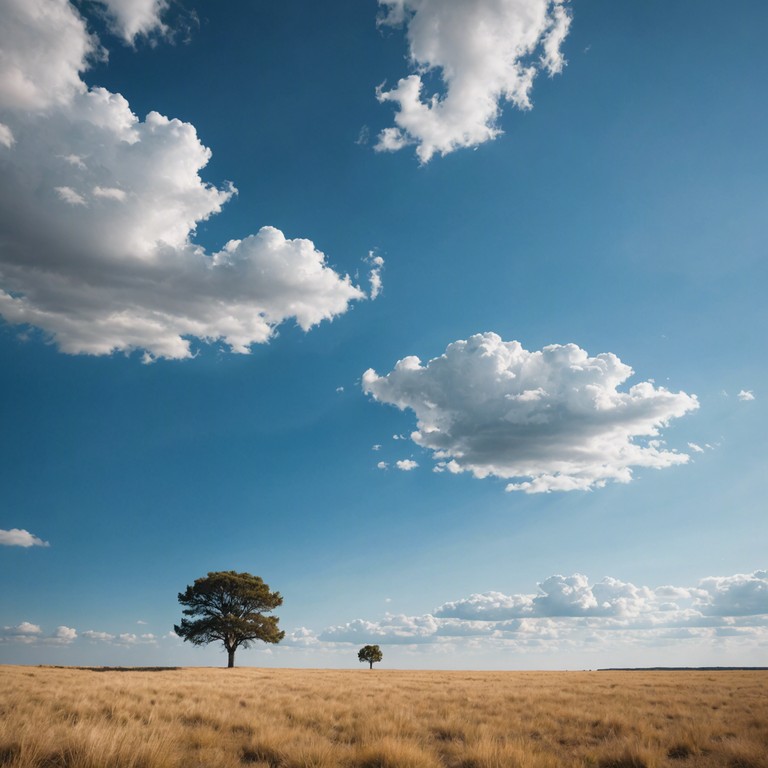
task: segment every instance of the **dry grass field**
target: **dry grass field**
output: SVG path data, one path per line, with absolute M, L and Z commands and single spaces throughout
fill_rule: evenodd
M 0 667 L 0 766 L 18 768 L 360 768 L 558 768 L 578 765 L 599 768 L 707 767 L 768 768 L 768 671 L 677 672 L 412 672 L 362 669 L 349 671 L 237 669 L 201 669 L 106 671 L 36 667 Z

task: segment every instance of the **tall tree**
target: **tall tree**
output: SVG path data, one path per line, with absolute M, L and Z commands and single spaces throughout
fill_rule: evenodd
M 178 636 L 196 645 L 202 645 L 217 641 L 222 641 L 228 654 L 228 668 L 234 667 L 235 652 L 239 646 L 247 648 L 256 640 L 277 644 L 286 634 L 278 628 L 278 616 L 264 616 L 282 604 L 283 600 L 279 592 L 272 592 L 259 576 L 232 571 L 209 572 L 206 577 L 198 579 L 183 592 L 178 595 L 179 602 L 185 606 L 180 624 L 173 627 Z
M 373 663 L 382 661 L 383 653 L 378 645 L 365 645 L 358 653 L 358 658 L 360 662 L 365 662 L 369 663 L 369 669 L 373 669 Z

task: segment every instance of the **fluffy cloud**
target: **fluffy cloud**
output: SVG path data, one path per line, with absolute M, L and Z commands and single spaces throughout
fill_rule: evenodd
M 385 263 L 383 257 L 370 251 L 368 255 L 367 260 L 371 267 L 369 276 L 370 288 L 370 296 L 371 300 L 376 299 L 380 294 L 383 288 L 383 284 L 381 274 Z
M 3 628 L 5 632 L 11 635 L 38 635 L 42 633 L 41 626 L 25 621 L 14 627 L 7 626 Z
M 570 26 L 570 15 L 564 0 L 378 0 L 384 11 L 378 23 L 385 26 L 406 26 L 410 58 L 416 73 L 402 79 L 389 91 L 380 86 L 376 95 L 381 102 L 393 102 L 397 107 L 395 125 L 380 132 L 376 150 L 394 151 L 415 143 L 417 156 L 426 164 L 435 153 L 445 155 L 459 148 L 476 146 L 501 134 L 497 122 L 503 102 L 509 102 L 519 109 L 529 109 L 531 92 L 535 75 L 543 69 L 552 75 L 561 71 L 565 63 L 561 48 Z M 444 93 L 425 93 L 427 76 L 438 71 L 444 85 Z
M 381 640 L 390 643 L 402 643 L 409 644 L 423 642 L 431 642 L 439 627 L 439 622 L 432 616 L 428 614 L 420 617 L 410 617 L 402 615 L 388 615 L 383 619 L 377 622 L 371 622 L 363 620 L 355 620 L 346 624 L 328 628 L 321 633 L 319 637 L 321 641 L 362 643 L 377 640 Z
M 48 547 L 49 543 L 42 540 L 28 531 L 23 529 L 14 528 L 9 530 L 0 529 L 0 545 L 11 546 L 18 546 L 26 548 L 34 546 Z
M 487 593 L 473 594 L 467 598 L 443 604 L 435 610 L 435 616 L 442 618 L 453 618 L 463 620 L 500 621 L 531 614 L 532 610 L 533 598 L 526 595 L 507 595 L 500 592 L 492 591 Z
M 158 639 L 156 635 L 149 633 L 139 634 L 127 632 L 117 634 L 101 631 L 88 630 L 81 633 L 81 636 L 91 641 L 103 643 L 118 646 L 133 646 L 143 644 L 156 644 Z M 177 636 L 173 635 L 174 639 Z
M 84 23 L 67 0 L 3 0 L 0 10 L 0 49 L 2 53 L 0 60 L 0 109 L 38 110 L 57 104 L 66 104 L 74 96 L 87 90 L 79 74 L 87 68 L 87 59 L 97 51 L 97 42 L 87 31 Z
M 157 637 L 151 633 L 145 633 L 138 635 L 135 633 L 119 633 L 114 640 L 115 645 L 131 646 L 141 644 L 155 644 L 157 641 Z
M 281 642 L 282 646 L 305 648 L 314 647 L 318 646 L 319 642 L 318 638 L 313 631 L 305 627 L 300 627 L 290 632 L 287 632 L 284 638 Z
M 77 631 L 73 628 L 62 625 L 56 628 L 57 629 L 54 635 L 48 639 L 49 642 L 55 644 L 68 644 L 74 641 L 77 637 Z
M 15 139 L 12 132 L 9 127 L 2 123 L 0 123 L 0 144 L 9 149 L 15 143 Z
M 514 648 L 558 648 L 605 644 L 609 642 L 659 644 L 670 638 L 711 640 L 721 637 L 751 637 L 760 643 L 768 640 L 768 571 L 758 571 L 754 574 L 703 578 L 696 587 L 662 586 L 654 589 L 607 577 L 593 584 L 582 574 L 551 576 L 539 583 L 537 593 L 508 595 L 501 592 L 486 592 L 443 604 L 431 613 L 415 616 L 387 614 L 378 621 L 359 619 L 326 629 L 317 635 L 321 642 L 359 644 L 369 642 L 417 646 L 466 642 Z
M 746 616 L 768 614 L 768 571 L 762 570 L 747 574 L 738 574 L 727 577 L 712 577 L 702 580 L 699 586 L 706 593 L 699 599 L 704 611 L 707 615 L 725 616 Z
M 399 460 L 395 461 L 395 466 L 402 471 L 411 471 L 419 466 L 417 462 L 413 460 L 409 459 Z
M 99 0 L 106 7 L 112 22 L 113 30 L 124 39 L 127 43 L 132 44 L 138 35 L 147 35 L 154 31 L 165 31 L 165 27 L 161 20 L 161 16 L 168 5 L 168 0 Z
M 538 595 L 508 595 L 498 592 L 475 594 L 461 600 L 444 604 L 435 610 L 435 615 L 442 618 L 455 618 L 465 620 L 501 621 L 515 618 L 600 616 L 605 617 L 634 617 L 651 610 L 656 602 L 654 593 L 644 587 L 640 587 L 609 577 L 591 586 L 586 575 L 576 573 L 570 576 L 554 575 L 540 583 Z
M 0 313 L 11 323 L 33 325 L 49 333 L 64 352 L 98 354 L 144 348 L 148 357 L 182 358 L 191 356 L 190 338 L 222 342 L 235 352 L 247 352 L 252 344 L 268 342 L 279 325 L 292 317 L 303 330 L 348 311 L 350 302 L 365 298 L 364 291 L 328 266 L 325 255 L 308 239 L 288 239 L 276 228 L 264 227 L 256 234 L 227 243 L 221 250 L 210 254 L 192 242 L 196 226 L 216 213 L 237 192 L 231 184 L 220 188 L 204 183 L 199 174 L 211 156 L 192 125 L 151 111 L 141 122 L 122 96 L 97 87 L 87 89 L 80 76 L 97 46 L 74 7 L 64 0 L 5 0 L 1 13 L 0 116 L 4 129 L 0 137 L 0 232 L 4 245 L 0 258 Z M 165 3 L 117 0 L 106 3 L 129 35 L 144 31 Z M 380 293 L 382 260 L 371 261 L 371 295 Z
M 737 396 L 740 401 L 746 401 L 744 402 L 753 401 L 755 398 L 753 391 L 749 390 L 740 390 Z
M 479 478 L 493 476 L 515 480 L 506 488 L 530 493 L 560 490 L 584 490 L 605 485 L 607 481 L 630 482 L 633 467 L 663 468 L 687 462 L 689 455 L 665 449 L 657 436 L 669 421 L 699 407 L 695 396 L 672 392 L 649 382 L 637 383 L 624 392 L 618 389 L 634 372 L 611 352 L 592 357 L 574 344 L 548 346 L 537 352 L 526 351 L 518 341 L 504 342 L 496 333 L 483 333 L 450 344 L 443 355 L 424 364 L 414 355 L 400 360 L 392 372 L 382 377 L 370 368 L 363 374 L 362 387 L 378 401 L 413 410 L 418 420 L 411 437 L 419 446 L 432 450 L 441 470 L 472 473 Z
M 62 625 L 57 627 L 55 633 L 49 636 L 44 636 L 42 628 L 38 625 L 25 621 L 16 626 L 5 626 L 0 634 L 0 641 L 10 641 L 23 644 L 68 645 L 76 639 L 78 634 L 75 629 Z

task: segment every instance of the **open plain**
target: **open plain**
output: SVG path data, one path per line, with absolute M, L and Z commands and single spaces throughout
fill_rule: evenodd
M 327 768 L 565 768 L 572 765 L 602 768 L 707 767 L 768 768 L 768 671 L 438 672 L 367 670 L 210 669 L 115 670 L 0 666 L 0 766 L 16 768 Z

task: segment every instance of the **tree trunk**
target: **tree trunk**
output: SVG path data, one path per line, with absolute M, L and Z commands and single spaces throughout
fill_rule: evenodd
M 228 663 L 227 667 L 229 668 L 233 668 L 234 664 L 235 648 L 229 649 L 230 648 L 227 649 L 228 655 Z
M 373 665 L 373 661 L 369 661 L 369 666 L 370 664 L 369 669 L 371 669 L 372 671 Z

